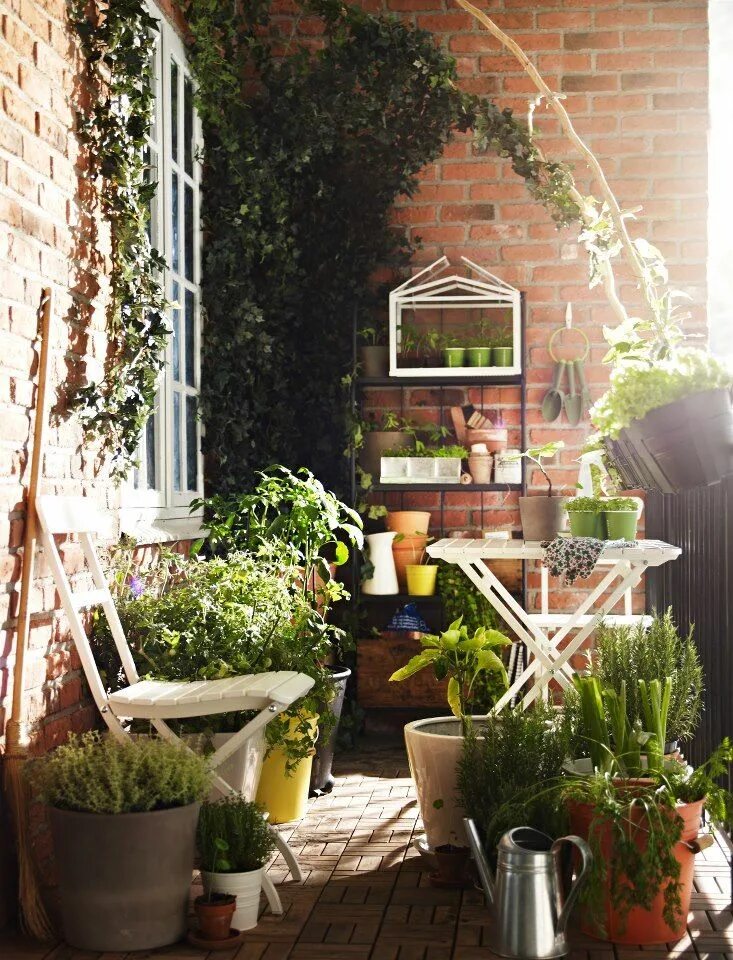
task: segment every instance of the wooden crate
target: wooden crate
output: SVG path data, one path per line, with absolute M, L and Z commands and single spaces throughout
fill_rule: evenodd
M 405 681 L 389 683 L 389 678 L 393 672 L 406 664 L 410 658 L 420 652 L 419 633 L 385 632 L 379 637 L 359 639 L 357 643 L 357 687 L 359 705 L 366 708 L 435 707 L 446 708 L 447 681 L 437 682 L 431 668 L 426 668 Z

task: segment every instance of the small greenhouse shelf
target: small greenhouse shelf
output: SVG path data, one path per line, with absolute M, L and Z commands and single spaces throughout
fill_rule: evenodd
M 520 291 L 465 257 L 461 257 L 468 275 L 444 274 L 451 267 L 448 258 L 442 257 L 393 290 L 389 296 L 389 347 L 390 377 L 405 378 L 415 381 L 439 378 L 448 381 L 462 380 L 468 376 L 515 380 L 521 372 L 521 327 L 522 299 Z

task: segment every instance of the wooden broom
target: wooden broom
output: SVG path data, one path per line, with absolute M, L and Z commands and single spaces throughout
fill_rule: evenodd
M 53 311 L 53 297 L 51 288 L 44 288 L 42 293 L 40 347 L 30 478 L 25 494 L 25 520 L 21 579 L 11 713 L 6 725 L 6 743 L 4 761 L 5 786 L 15 828 L 19 876 L 20 923 L 25 931 L 38 939 L 47 940 L 55 936 L 41 898 L 33 860 L 29 828 L 29 798 L 24 773 L 29 744 L 24 708 L 25 662 L 30 630 L 30 594 L 33 581 L 37 523 L 35 503 L 41 470 L 47 415 L 47 388 L 50 353 L 49 345 Z

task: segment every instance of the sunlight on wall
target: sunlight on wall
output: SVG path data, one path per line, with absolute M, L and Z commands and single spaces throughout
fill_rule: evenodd
M 709 200 L 708 225 L 708 300 L 711 346 L 714 351 L 733 357 L 733 104 L 730 99 L 733 88 L 733 0 L 709 0 L 710 39 L 710 69 Z

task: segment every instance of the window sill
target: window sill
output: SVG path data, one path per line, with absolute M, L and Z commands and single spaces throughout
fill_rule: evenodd
M 197 539 L 208 535 L 208 530 L 203 524 L 203 514 L 189 514 L 185 507 L 173 508 L 128 508 L 120 510 L 120 533 L 129 536 L 141 545 L 160 543 L 171 543 L 183 540 Z

